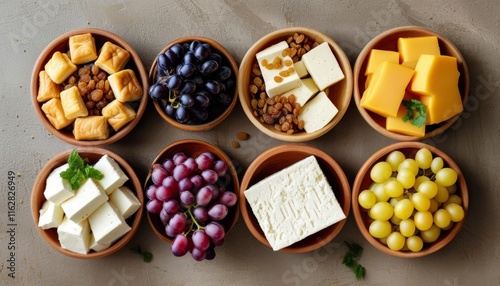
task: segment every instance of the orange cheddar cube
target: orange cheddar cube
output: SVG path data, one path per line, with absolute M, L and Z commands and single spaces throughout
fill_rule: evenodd
M 370 53 L 370 54 L 365 72 L 365 75 L 368 76 L 372 74 L 375 70 L 379 64 L 385 61 L 393 62 L 398 64 L 400 56 L 398 52 L 386 50 L 372 49 Z
M 420 127 L 411 124 L 409 120 L 405 122 L 403 119 L 407 112 L 407 110 L 404 105 L 400 105 L 397 116 L 395 117 L 386 117 L 386 128 L 388 131 L 400 133 L 406 135 L 421 137 L 425 135 L 425 124 Z
M 402 100 L 405 94 L 405 90 L 411 79 L 414 73 L 414 70 L 392 62 L 385 61 L 379 65 L 371 77 L 369 85 L 363 94 L 360 103 L 362 107 L 385 117 L 396 117 Z
M 438 40 L 436 36 L 422 36 L 424 37 L 403 38 L 399 38 L 397 44 L 398 48 L 401 58 L 401 65 L 411 68 L 415 68 L 417 62 L 422 54 L 436 55 L 440 55 L 440 50 Z
M 463 106 L 459 89 L 458 84 L 460 74 L 457 67 L 457 61 L 455 57 L 437 55 L 422 55 L 419 60 L 415 68 L 415 74 L 410 85 L 410 90 L 414 93 L 420 96 L 420 101 L 426 106 L 427 118 L 426 124 L 435 124 L 446 120 L 462 112 Z

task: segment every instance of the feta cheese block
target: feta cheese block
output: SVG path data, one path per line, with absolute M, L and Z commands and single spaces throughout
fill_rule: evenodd
M 311 133 L 319 130 L 329 123 L 335 116 L 338 112 L 337 107 L 331 102 L 326 93 L 322 91 L 318 94 L 306 104 L 302 108 L 300 113 L 298 119 L 304 121 L 304 129 L 307 133 Z
M 81 222 L 77 223 L 71 220 L 67 217 L 65 217 L 62 222 L 57 229 L 58 237 L 61 247 L 68 250 L 79 253 L 83 254 L 87 254 L 90 249 L 90 238 L 91 234 L 88 220 L 82 220 Z
M 119 212 L 125 219 L 129 217 L 133 214 L 139 209 L 141 205 L 138 199 L 129 188 L 125 186 L 122 186 L 117 189 L 111 193 L 109 197 L 109 201 L 113 203 L 113 205 L 117 208 Z
M 94 168 L 101 172 L 104 176 L 103 179 L 96 181 L 108 196 L 110 194 L 119 187 L 123 185 L 128 179 L 126 175 L 121 169 L 114 159 L 105 154 L 99 160 L 94 166 Z
M 304 106 L 309 100 L 311 98 L 319 92 L 318 88 L 311 77 L 310 79 L 310 77 L 308 78 L 301 79 L 301 83 L 300 86 L 294 89 L 284 93 L 283 96 L 286 96 L 287 98 L 292 94 L 295 96 L 296 100 L 295 102 L 301 104 L 299 105 Z
M 39 212 L 40 212 L 38 226 L 44 229 L 55 228 L 59 226 L 63 221 L 64 213 L 60 205 L 57 205 L 49 201 L 45 201 L 42 206 Z
M 346 218 L 341 207 L 336 199 L 333 191 L 314 156 L 310 156 L 268 177 L 252 186 L 244 192 L 246 198 L 266 237 L 274 251 L 287 247 L 313 234 Z
M 303 78 L 309 75 L 309 74 L 305 66 L 303 61 L 301 60 L 296 62 L 295 61 L 294 66 L 295 70 L 300 78 Z
M 290 56 L 283 56 L 283 51 L 289 47 L 286 41 L 282 41 L 263 50 L 257 53 L 256 56 L 262 75 L 265 84 L 267 96 L 272 97 L 282 94 L 299 86 L 300 84 L 300 79 L 294 68 L 293 61 Z
M 88 220 L 96 243 L 102 245 L 110 244 L 131 230 L 130 226 L 126 223 L 124 219 L 120 214 L 118 210 L 109 202 L 105 202 L 93 213 L 89 216 Z
M 44 195 L 47 200 L 57 205 L 59 205 L 71 197 L 75 195 L 75 193 L 72 189 L 68 181 L 61 178 L 60 174 L 68 168 L 69 164 L 65 164 L 60 166 L 55 169 L 51 172 L 47 178 L 46 182 L 46 186 L 44 191 Z
M 95 239 L 93 235 L 94 234 L 91 234 L 90 241 L 90 249 L 91 249 L 97 252 L 102 251 L 110 247 L 112 245 L 110 244 L 100 244 L 96 243 Z
M 85 180 L 78 190 L 75 191 L 75 195 L 61 204 L 62 209 L 63 209 L 66 216 L 71 220 L 78 223 L 85 219 L 90 215 L 104 203 L 108 200 L 108 197 L 102 189 L 96 184 L 94 180 L 89 178 Z
M 311 76 L 319 89 L 320 90 L 324 90 L 328 87 L 340 81 L 345 77 L 334 55 L 327 42 L 323 42 L 323 43 L 312 49 L 306 53 L 302 56 L 302 60 L 308 71 Z

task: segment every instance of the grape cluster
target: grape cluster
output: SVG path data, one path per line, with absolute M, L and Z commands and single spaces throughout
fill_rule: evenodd
M 219 246 L 223 243 L 225 235 L 224 221 L 230 210 L 237 203 L 237 195 L 224 187 L 231 182 L 227 173 L 228 166 L 225 162 L 217 158 L 210 152 L 204 152 L 194 158 L 187 156 L 184 152 L 179 152 L 168 158 L 160 164 L 153 164 L 151 172 L 151 180 L 152 184 L 147 187 L 146 194 L 149 200 L 146 206 L 148 213 L 158 215 L 165 228 L 165 234 L 173 239 L 171 249 L 174 256 L 182 256 L 189 252 L 195 260 L 199 261 L 205 259 L 210 260 L 215 257 L 214 246 Z
M 157 56 L 157 75 L 156 82 L 149 88 L 149 94 L 152 99 L 159 101 L 168 116 L 183 124 L 201 124 L 212 120 L 222 114 L 230 104 L 233 98 L 235 87 L 235 81 L 233 73 L 226 59 L 207 43 L 196 40 L 182 44 L 176 44 Z
M 393 250 L 409 250 L 415 252 L 420 251 L 426 243 L 435 242 L 440 236 L 442 231 L 450 229 L 454 223 L 461 221 L 465 216 L 461 198 L 456 192 L 457 188 L 456 183 L 458 175 L 454 169 L 445 166 L 442 157 L 435 156 L 426 148 L 421 148 L 416 153 L 414 158 L 407 158 L 401 151 L 394 151 L 389 154 L 386 159 L 375 164 L 370 171 L 370 177 L 373 182 L 369 188 L 361 192 L 358 196 L 358 201 L 361 207 L 366 209 L 370 218 L 369 233 Z

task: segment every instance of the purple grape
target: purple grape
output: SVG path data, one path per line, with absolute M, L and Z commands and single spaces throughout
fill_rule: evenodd
M 172 176 L 168 176 L 162 181 L 162 185 L 168 188 L 172 192 L 174 196 L 177 195 L 178 191 L 179 191 L 178 184 L 177 180 Z
M 175 179 L 175 180 L 180 181 L 180 180 L 189 176 L 189 170 L 187 166 L 183 164 L 180 164 L 176 166 L 173 171 L 172 174 Z
M 206 251 L 205 259 L 208 260 L 212 260 L 214 259 L 216 255 L 214 247 L 209 247 Z
M 179 234 L 179 233 L 174 230 L 169 223 L 165 226 L 165 231 L 166 235 L 170 237 L 174 237 Z
M 182 178 L 178 183 L 178 187 L 180 192 L 187 191 L 191 191 L 192 187 L 193 189 L 193 184 L 189 178 Z
M 197 93 L 195 97 L 195 106 L 196 106 L 202 109 L 206 109 L 209 106 L 210 102 L 209 97 L 205 95 L 200 93 Z
M 202 43 L 202 44 L 197 45 L 194 50 L 194 54 L 197 59 L 201 61 L 205 60 L 209 55 L 211 52 L 210 45 L 206 43 Z
M 234 206 L 235 205 L 237 201 L 237 197 L 235 193 L 227 191 L 226 192 L 222 192 L 218 198 L 218 202 L 228 207 Z
M 207 187 L 202 187 L 198 192 L 196 195 L 196 203 L 200 206 L 206 206 L 211 202 L 213 195 L 211 189 Z
M 193 40 L 189 45 L 189 50 L 193 52 L 194 52 L 197 46 L 201 44 L 202 43 L 198 40 Z
M 163 203 L 159 200 L 158 199 L 154 199 L 147 202 L 149 203 L 146 204 L 146 208 L 148 212 L 154 214 L 158 214 L 161 212 Z
M 209 60 L 213 60 L 215 61 L 220 65 L 222 61 L 222 56 L 217 53 L 213 52 L 206 58 Z
M 185 93 L 187 94 L 181 94 L 180 98 L 179 99 L 181 105 L 187 108 L 189 108 L 193 106 L 194 105 L 194 101 L 193 97 L 189 94 Z
M 220 192 L 218 187 L 212 184 L 207 185 L 205 186 L 210 189 L 212 193 L 212 200 L 214 200 L 218 197 Z
M 221 160 L 216 160 L 218 161 L 215 161 L 212 167 L 212 169 L 216 172 L 219 177 L 220 175 L 220 177 L 225 175 L 228 167 L 226 163 L 225 162 Z
M 157 185 L 161 185 L 162 181 L 169 175 L 167 171 L 160 165 L 159 164 L 155 164 L 152 169 L 151 175 L 151 179 L 154 184 Z
M 168 173 L 172 173 L 172 172 L 174 169 L 176 165 L 173 160 L 169 158 L 164 161 L 162 165 L 164 168 Z
M 170 117 L 175 119 L 176 110 L 172 105 L 168 104 L 166 104 L 164 109 L 166 114 Z
M 180 257 L 185 255 L 190 249 L 190 245 L 189 240 L 185 235 L 180 234 L 176 236 L 175 237 L 171 246 L 171 250 L 174 256 Z
M 174 196 L 174 194 L 171 189 L 162 185 L 158 187 L 157 186 L 156 193 L 155 192 L 157 199 L 163 202 L 168 200 Z
M 168 93 L 168 91 L 167 87 L 161 84 L 157 83 L 154 83 L 149 89 L 149 93 L 150 97 L 154 100 L 160 100 L 166 97 Z
M 162 222 L 165 227 L 168 223 L 171 217 L 169 213 L 163 208 L 160 212 L 159 216 L 161 221 L 162 221 Z
M 195 56 L 193 52 L 188 52 L 184 55 L 183 59 L 183 63 L 190 63 L 196 65 L 197 61 L 198 61 Z
M 182 233 L 186 227 L 187 225 L 187 220 L 186 216 L 182 213 L 175 213 L 171 218 L 168 224 L 172 229 L 173 230 L 178 233 Z
M 179 123 L 183 124 L 188 122 L 189 120 L 189 110 L 183 106 L 181 105 L 176 109 L 175 118 Z
M 173 67 L 178 61 L 178 57 L 177 55 L 173 50 L 169 49 L 164 53 L 169 60 L 172 64 Z
M 170 50 L 175 53 L 175 55 L 179 58 L 181 58 L 183 56 L 184 52 L 182 46 L 179 44 L 174 44 L 174 45 L 170 47 Z
M 200 109 L 196 108 L 191 108 L 191 117 L 198 122 L 204 122 L 207 120 L 209 115 L 207 110 Z
M 213 160 L 206 154 L 199 154 L 201 155 L 197 156 L 195 160 L 198 166 L 198 169 L 201 171 L 207 170 L 207 169 L 211 168 Z
M 198 175 L 193 175 L 190 179 L 193 184 L 194 189 L 198 190 L 198 189 L 202 188 L 205 183 L 203 179 L 200 175 L 196 174 Z
M 205 83 L 205 87 L 209 92 L 213 94 L 217 94 L 220 92 L 221 88 L 221 87 L 220 83 L 216 80 L 207 80 Z
M 224 241 L 224 238 L 223 238 L 219 240 L 211 240 L 214 246 L 219 246 L 223 245 Z
M 179 75 L 183 78 L 185 79 L 188 78 L 195 73 L 196 69 L 196 67 L 194 64 L 190 63 L 183 63 L 178 70 L 177 73 Z
M 220 67 L 215 76 L 216 79 L 220 81 L 223 81 L 227 79 L 231 76 L 232 72 L 230 68 L 226 66 L 220 66 Z
M 218 223 L 214 222 L 211 222 L 205 226 L 205 231 L 207 235 L 211 238 L 212 242 L 222 240 L 225 236 L 225 232 L 223 227 Z
M 213 170 L 209 169 L 205 169 L 207 170 L 202 171 L 201 175 L 203 179 L 204 179 L 207 184 L 213 184 L 217 182 L 218 177 L 217 173 Z
M 151 200 L 157 199 L 156 196 L 155 191 L 156 193 L 157 186 L 155 185 L 151 185 L 147 188 L 146 192 L 146 196 Z
M 224 219 L 227 215 L 228 211 L 228 209 L 225 205 L 221 204 L 215 204 L 208 210 L 208 214 L 211 219 L 214 220 L 220 220 Z
M 219 66 L 219 64 L 215 61 L 216 60 L 208 59 L 199 66 L 198 70 L 202 75 L 207 76 L 213 73 L 218 70 Z
M 228 93 L 224 92 L 220 92 L 216 97 L 215 99 L 220 103 L 224 105 L 227 105 L 232 102 L 232 98 Z
M 180 92 L 182 94 L 192 94 L 196 89 L 196 85 L 193 81 L 189 80 L 186 80 L 181 87 Z
M 194 247 L 204 251 L 208 249 L 210 246 L 210 239 L 205 232 L 206 231 L 201 230 L 197 230 L 195 231 L 194 231 L 191 238 L 192 238 L 193 245 Z
M 193 248 L 191 251 L 191 254 L 193 258 L 197 261 L 201 261 L 205 259 L 206 253 L 205 251 L 197 248 Z
M 172 63 L 165 53 L 160 53 L 157 58 L 158 68 L 160 68 L 164 70 L 166 70 L 170 69 L 173 65 Z
M 164 210 L 169 214 L 174 214 L 180 211 L 180 206 L 177 200 L 173 199 L 171 199 L 169 200 L 164 202 L 163 205 L 163 210 Z
M 190 174 L 194 174 L 197 171 L 198 167 L 198 166 L 194 158 L 190 157 L 189 157 L 182 163 L 188 167 Z
M 177 91 L 181 87 L 182 83 L 182 79 L 180 75 L 176 74 L 173 75 L 167 78 L 167 86 L 170 90 Z
M 194 203 L 195 199 L 194 194 L 189 191 L 184 191 L 180 193 L 179 199 L 182 205 L 187 206 L 191 205 Z
M 194 218 L 200 223 L 204 224 L 208 222 L 209 220 L 208 211 L 203 207 L 199 206 L 195 208 L 194 208 L 192 213 L 193 213 Z
M 188 157 L 185 153 L 181 152 L 176 152 L 172 157 L 172 159 L 175 165 L 178 165 L 182 163 L 186 160 L 188 159 Z

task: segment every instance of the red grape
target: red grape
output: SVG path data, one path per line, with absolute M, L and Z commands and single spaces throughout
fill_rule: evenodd
M 147 211 L 154 214 L 159 214 L 162 209 L 162 203 L 161 201 L 157 199 L 152 199 L 154 200 L 150 200 L 146 205 Z
M 213 161 L 209 155 L 205 154 L 200 154 L 195 160 L 198 166 L 198 169 L 202 171 L 206 170 L 210 168 L 211 168 L 212 164 Z
M 193 232 L 192 237 L 193 246 L 201 250 L 205 250 L 209 248 L 210 244 L 210 239 L 205 232 L 206 231 L 201 230 L 197 230 Z
M 189 239 L 185 236 L 180 234 L 176 236 L 175 237 L 172 243 L 171 249 L 173 254 L 178 257 L 183 256 L 189 251 L 190 246 Z
M 159 185 L 161 185 L 162 182 L 164 178 L 165 178 L 169 175 L 167 171 L 160 165 L 155 165 L 157 166 L 153 167 L 151 174 L 151 178 L 154 184 Z
M 210 169 L 206 169 L 208 170 L 204 170 L 201 174 L 202 178 L 204 179 L 207 184 L 213 184 L 217 182 L 218 176 L 216 172 Z
M 235 193 L 227 191 L 221 193 L 218 198 L 218 202 L 228 207 L 234 206 L 235 205 L 237 201 L 237 197 Z
M 213 196 L 212 193 L 211 189 L 205 186 L 200 189 L 196 195 L 196 203 L 200 206 L 207 206 L 211 201 Z
M 180 164 L 176 166 L 173 171 L 172 174 L 175 179 L 175 180 L 180 181 L 180 180 L 189 176 L 189 171 L 188 167 L 183 164 Z
M 221 220 L 225 218 L 228 212 L 228 208 L 225 205 L 221 204 L 215 204 L 208 210 L 208 214 L 211 219 L 214 220 Z

